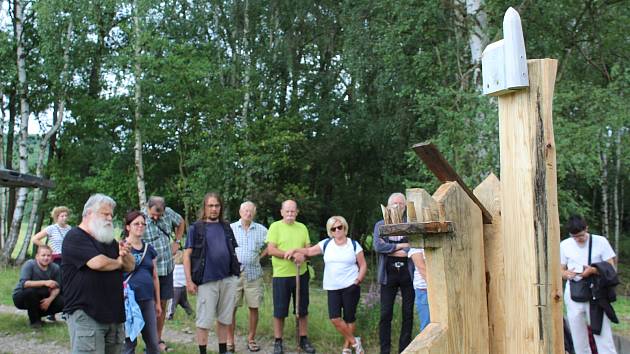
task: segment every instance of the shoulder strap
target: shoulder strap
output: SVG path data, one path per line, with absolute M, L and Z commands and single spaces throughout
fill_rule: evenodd
M 327 247 L 331 240 L 331 238 L 329 238 L 324 242 L 323 246 L 322 255 L 324 255 Z
M 588 259 L 588 264 L 586 265 L 590 266 L 591 264 L 592 245 L 593 235 L 591 234 L 589 234 L 589 242 Z
M 137 268 L 143 261 L 147 252 L 149 245 L 150 244 L 144 243 L 143 242 L 144 248 L 144 250 L 141 258 L 139 263 L 135 265 L 134 269 L 128 276 L 124 281 L 126 284 L 135 273 L 137 269 Z

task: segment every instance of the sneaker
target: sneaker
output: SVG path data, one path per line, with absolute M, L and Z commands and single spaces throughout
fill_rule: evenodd
M 362 346 L 361 339 L 360 337 L 355 337 L 355 339 L 356 343 L 353 346 L 354 349 L 356 354 L 364 354 L 364 350 Z
M 305 338 L 305 339 L 301 341 L 300 346 L 301 349 L 306 353 L 313 354 L 311 353 L 316 353 L 316 351 L 315 349 L 307 338 Z
M 277 340 L 274 344 L 274 349 L 273 353 L 276 354 L 284 354 L 283 347 L 283 346 L 282 342 L 278 341 Z

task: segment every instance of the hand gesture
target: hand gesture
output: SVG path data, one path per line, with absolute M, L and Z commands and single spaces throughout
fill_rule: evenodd
M 59 288 L 59 284 L 56 281 L 52 280 L 47 280 L 45 286 L 51 289 L 54 289 Z
M 305 261 L 305 257 L 304 254 L 297 252 L 295 252 L 293 256 L 294 263 L 295 263 L 299 265 Z
M 293 250 L 289 250 L 284 253 L 284 259 L 289 259 L 293 258 L 293 256 L 295 252 L 294 248 Z
M 130 244 L 124 240 L 121 240 L 121 242 L 119 242 L 119 256 L 122 257 L 126 257 L 129 253 L 130 255 Z

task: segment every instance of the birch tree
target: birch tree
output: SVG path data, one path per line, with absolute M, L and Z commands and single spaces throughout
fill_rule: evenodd
M 44 166 L 47 155 L 48 146 L 51 139 L 57 132 L 61 126 L 64 118 L 65 105 L 66 101 L 66 88 L 68 81 L 69 74 L 71 40 L 73 29 L 73 23 L 71 17 L 66 28 L 65 40 L 62 40 L 63 56 L 63 67 L 60 76 L 60 90 L 57 102 L 56 116 L 51 127 L 43 136 L 39 144 L 39 148 L 37 156 L 36 172 L 36 176 L 43 177 Z M 33 199 L 29 221 L 24 239 L 15 263 L 20 264 L 24 262 L 30 242 L 30 237 L 33 233 L 34 226 L 38 215 L 42 192 L 41 188 L 33 190 Z
M 15 24 L 15 30 L 18 78 L 18 94 L 20 102 L 20 125 L 19 148 L 19 172 L 24 174 L 28 173 L 28 152 L 27 148 L 28 136 L 28 128 L 30 109 L 28 98 L 28 88 L 26 70 L 26 55 L 24 49 L 24 10 L 22 0 L 14 0 Z M 18 197 L 13 215 L 10 229 L 6 244 L 0 260 L 4 263 L 9 263 L 14 248 L 17 243 L 23 217 L 25 204 L 29 190 L 25 187 L 20 187 L 18 191 Z
M 134 159 L 139 205 L 142 210 L 146 205 L 146 196 L 142 149 L 141 118 L 142 94 L 141 90 L 142 72 L 141 60 L 142 50 L 141 43 L 140 12 L 138 0 L 134 0 L 134 13 L 133 17 L 134 25 L 134 73 L 135 81 L 134 86 L 135 90 L 134 95 L 134 100 L 135 104 L 133 128 L 134 132 Z

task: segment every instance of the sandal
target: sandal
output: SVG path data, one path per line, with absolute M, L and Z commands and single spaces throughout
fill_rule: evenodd
M 249 351 L 252 352 L 256 352 L 260 351 L 261 348 L 260 347 L 256 342 L 255 340 L 250 340 L 247 346 Z
M 164 341 L 162 340 L 159 341 L 160 352 L 169 352 L 173 349 L 169 347 L 168 347 Z

